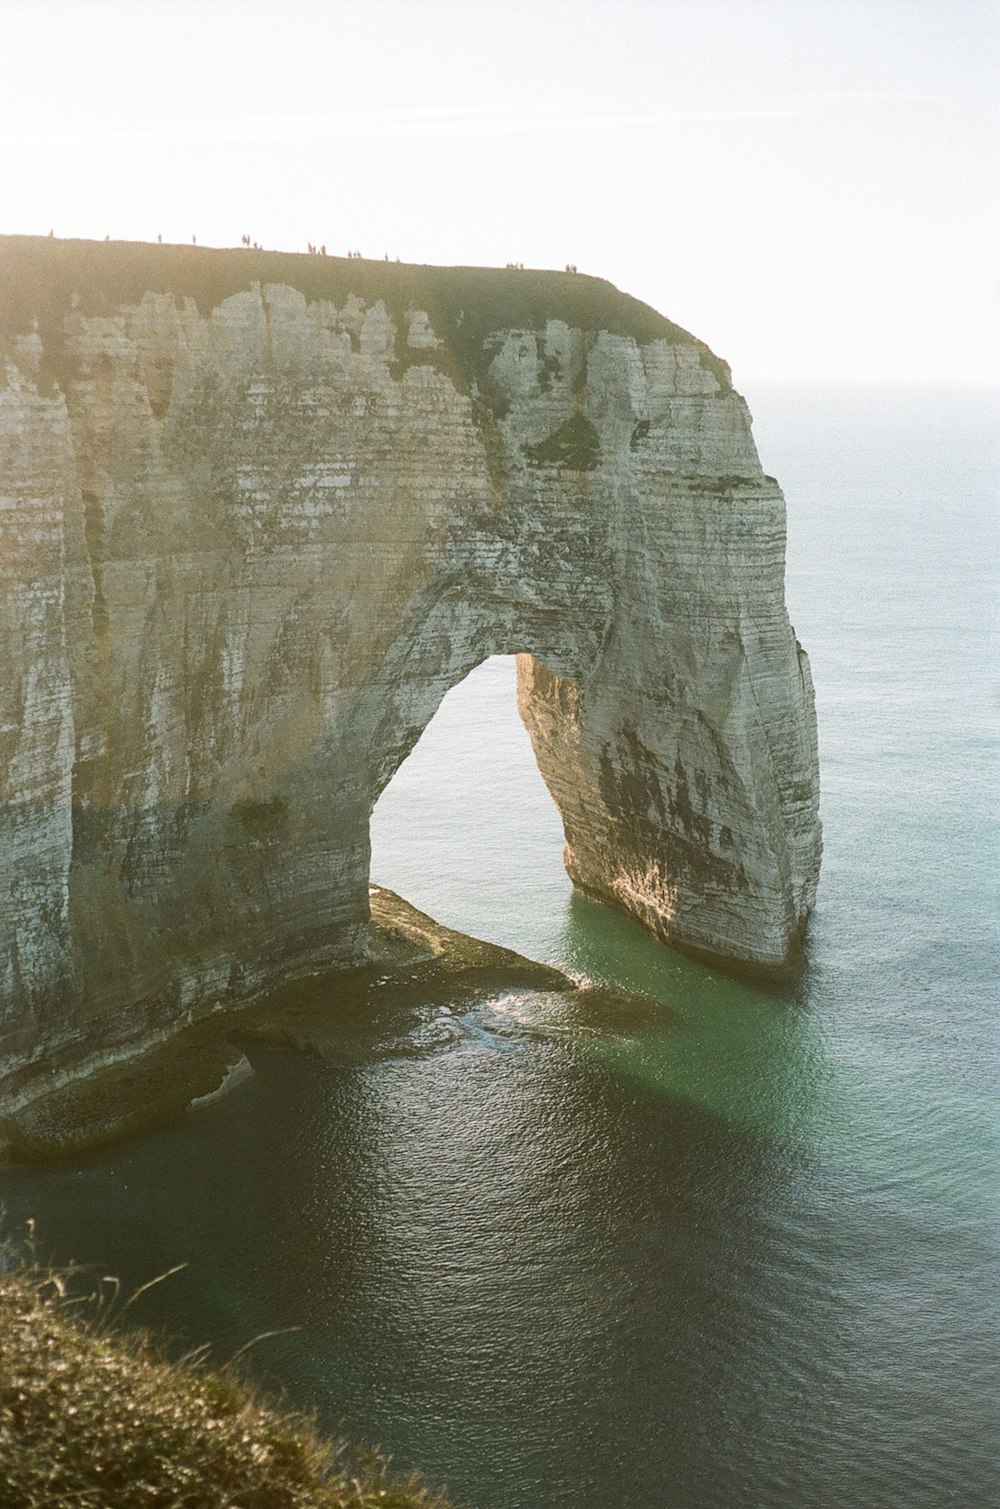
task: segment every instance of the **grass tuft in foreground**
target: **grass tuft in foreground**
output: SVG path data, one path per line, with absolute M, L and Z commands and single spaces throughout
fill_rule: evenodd
M 273 1407 L 235 1375 L 189 1362 L 172 1363 L 146 1334 L 108 1329 L 108 1312 L 73 1294 L 64 1275 L 22 1267 L 0 1275 L 0 1482 L 5 1509 L 220 1509 L 447 1509 L 446 1503 L 415 1479 L 393 1480 L 387 1463 L 373 1453 L 349 1455 L 344 1444 L 324 1441 L 308 1420 Z M 90 1319 L 79 1318 L 84 1307 L 94 1311 Z

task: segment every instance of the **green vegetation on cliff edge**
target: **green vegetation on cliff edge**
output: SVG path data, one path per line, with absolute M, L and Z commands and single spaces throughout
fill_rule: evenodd
M 139 302 L 147 292 L 193 298 L 203 315 L 256 282 L 282 284 L 295 288 L 309 300 L 330 300 L 342 306 L 352 294 L 368 306 L 381 300 L 398 324 L 408 309 L 424 310 L 444 342 L 456 381 L 465 386 L 480 378 L 491 353 L 483 349 L 488 337 L 501 330 L 543 330 L 548 320 L 561 320 L 572 328 L 631 336 L 641 345 L 657 340 L 693 346 L 726 393 L 732 387 L 729 366 L 698 339 L 649 306 L 596 277 L 547 270 L 474 267 L 452 267 L 242 249 L 76 240 L 0 235 L 0 349 L 14 336 L 27 333 L 36 319 L 45 350 L 43 372 L 61 385 L 73 375 L 62 367 L 66 314 L 107 315 Z

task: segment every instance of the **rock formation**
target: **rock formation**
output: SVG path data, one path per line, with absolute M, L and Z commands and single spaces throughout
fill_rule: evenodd
M 241 251 L 0 238 L 0 834 L 0 1074 L 9 1100 L 51 1068 L 62 1072 L 127 1055 L 218 1005 L 256 1000 L 280 981 L 357 964 L 366 957 L 370 809 L 449 689 L 489 654 L 518 653 L 520 708 L 566 829 L 566 865 L 576 885 L 629 911 L 666 940 L 727 964 L 779 975 L 795 966 L 818 875 L 817 762 L 809 667 L 789 625 L 783 600 L 784 508 L 778 484 L 760 471 L 746 407 L 722 362 L 690 335 L 600 280 L 569 274 L 435 268 Z

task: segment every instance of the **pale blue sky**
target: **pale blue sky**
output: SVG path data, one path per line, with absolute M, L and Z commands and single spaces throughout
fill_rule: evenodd
M 766 377 L 997 382 L 1000 319 L 999 0 L 624 0 L 608 3 L 289 0 L 6 0 L 0 6 L 0 230 L 71 235 L 236 244 L 244 230 L 267 246 L 303 251 L 308 241 L 416 261 L 562 267 L 568 260 L 642 297 L 707 340 L 732 363 L 738 384 Z

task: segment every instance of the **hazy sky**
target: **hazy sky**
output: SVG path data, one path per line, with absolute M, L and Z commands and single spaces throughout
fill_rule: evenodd
M 489 0 L 0 0 L 0 230 L 76 236 L 237 243 L 245 230 L 267 247 L 304 251 L 308 241 L 415 261 L 563 267 L 567 261 L 610 279 L 696 332 L 732 363 L 737 383 L 768 376 L 997 382 L 1000 319 L 999 0 L 616 0 Z

